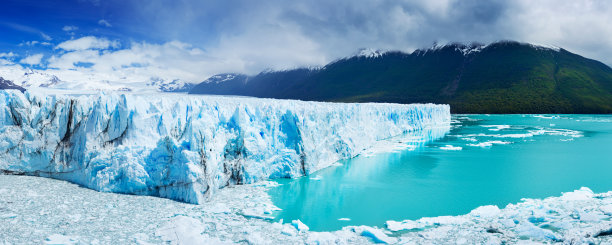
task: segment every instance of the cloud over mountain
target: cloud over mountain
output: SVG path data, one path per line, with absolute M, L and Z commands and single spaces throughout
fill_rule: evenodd
M 131 74 L 165 76 L 197 82 L 217 73 L 234 72 L 252 74 L 265 69 L 285 69 L 303 66 L 318 66 L 351 54 L 362 48 L 369 48 L 410 52 L 437 43 L 461 42 L 468 43 L 474 41 L 488 43 L 500 40 L 511 40 L 562 47 L 576 53 L 612 64 L 612 30 L 607 23 L 612 23 L 612 2 L 591 0 L 559 1 L 548 0 L 536 1 L 519 0 L 515 1 L 438 0 L 418 1 L 365 0 L 357 2 L 348 0 L 328 1 L 321 0 L 297 1 L 268 0 L 256 2 L 244 0 L 213 2 L 191 0 L 179 1 L 160 0 L 144 1 L 75 1 L 75 3 L 43 6 L 23 4 L 32 17 L 46 19 L 0 21 L 0 30 L 11 31 L 5 38 L 24 36 L 14 44 L 47 44 L 14 46 L 12 50 L 0 44 L 0 53 L 15 52 L 19 57 L 10 59 L 0 58 L 9 63 L 16 60 L 37 61 L 25 58 L 34 54 L 45 53 L 40 63 L 54 69 L 68 69 L 90 73 L 101 72 L 113 72 L 127 76 Z M 60 16 L 74 14 L 69 23 Z M 40 24 L 52 22 L 53 28 Z

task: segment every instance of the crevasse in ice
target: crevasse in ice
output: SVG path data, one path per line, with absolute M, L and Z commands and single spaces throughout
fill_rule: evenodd
M 428 104 L 401 105 L 395 104 L 358 104 L 307 102 L 300 101 L 209 96 L 108 94 L 74 96 L 70 95 L 45 95 L 32 92 L 0 91 L 0 172 L 33 175 L 67 180 L 100 191 L 159 196 L 192 203 L 200 203 L 217 189 L 229 185 L 251 183 L 265 179 L 301 176 L 326 167 L 339 160 L 352 157 L 375 145 L 377 141 L 415 130 L 438 126 L 448 126 L 450 122 L 449 106 Z

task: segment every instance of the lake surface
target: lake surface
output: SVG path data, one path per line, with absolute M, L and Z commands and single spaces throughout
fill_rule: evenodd
M 427 142 L 415 142 L 412 147 L 394 152 L 377 154 L 373 156 L 360 156 L 302 178 L 277 180 L 281 185 L 269 191 L 273 201 L 282 210 L 275 214 L 277 220 L 289 221 L 299 219 L 313 230 L 322 231 L 336 230 L 348 225 L 366 225 L 383 227 L 386 220 L 402 220 L 433 216 L 466 214 L 476 207 L 484 205 L 497 205 L 501 208 L 510 203 L 519 202 L 521 198 L 544 198 L 575 190 L 585 186 L 596 192 L 612 191 L 612 115 L 454 115 L 451 130 L 444 131 L 441 138 Z M 423 135 L 426 140 L 431 136 Z

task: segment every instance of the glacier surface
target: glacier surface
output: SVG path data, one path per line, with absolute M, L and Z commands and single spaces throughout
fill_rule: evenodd
M 24 94 L 16 91 L 0 91 L 0 172 L 48 177 L 66 180 L 100 191 L 158 196 L 191 203 L 201 203 L 216 190 L 229 185 L 253 183 L 265 179 L 288 178 L 306 175 L 330 165 L 339 160 L 353 157 L 371 148 L 380 141 L 412 131 L 450 125 L 449 105 L 418 104 L 410 105 L 368 103 L 364 104 L 329 103 L 247 98 L 169 94 L 138 95 L 134 94 L 52 95 L 31 91 Z

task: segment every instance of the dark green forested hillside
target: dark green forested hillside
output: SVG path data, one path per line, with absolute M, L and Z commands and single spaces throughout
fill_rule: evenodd
M 194 87 L 189 93 L 236 95 L 288 99 L 346 102 L 449 103 L 453 113 L 612 113 L 612 69 L 600 62 L 582 57 L 562 49 L 553 49 L 515 42 L 506 41 L 491 44 L 486 46 L 454 44 L 425 50 L 418 50 L 410 54 L 399 52 L 388 52 L 375 57 L 357 56 L 333 62 L 320 69 L 299 69 L 287 71 L 267 72 L 252 76 L 227 74 L 215 76 Z

